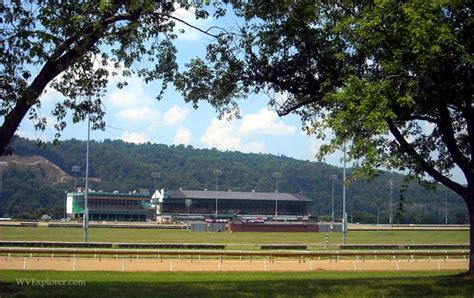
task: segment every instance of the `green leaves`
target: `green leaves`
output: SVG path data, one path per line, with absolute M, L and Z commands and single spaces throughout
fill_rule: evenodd
M 416 0 L 402 1 L 380 0 L 362 4 L 358 1 L 345 1 L 341 3 L 294 2 L 289 3 L 257 1 L 250 4 L 240 3 L 234 4 L 235 14 L 245 19 L 240 31 L 209 46 L 207 60 L 189 64 L 189 69 L 184 72 L 179 89 L 197 105 L 197 101 L 206 100 L 218 107 L 224 107 L 240 94 L 234 91 L 281 93 L 289 94 L 283 101 L 270 98 L 269 103 L 282 115 L 293 113 L 300 115 L 306 132 L 319 136 L 335 135 L 326 145 L 321 147 L 320 158 L 342 146 L 346 140 L 349 144 L 349 156 L 367 170 L 380 166 L 410 169 L 419 177 L 425 177 L 426 173 L 460 193 L 464 191 L 461 185 L 444 176 L 457 164 L 470 182 L 472 173 L 466 160 L 472 160 L 474 141 L 474 123 L 468 116 L 474 113 L 472 102 L 472 31 L 472 1 L 454 0 Z M 218 92 L 213 92 L 217 82 Z M 233 80 L 221 80 L 226 76 Z
M 159 81 L 163 86 L 156 96 L 160 99 L 168 84 L 173 82 L 178 69 L 176 59 L 177 51 L 172 41 L 176 38 L 174 8 L 173 2 L 144 0 L 118 1 L 111 0 L 91 1 L 82 1 L 81 5 L 68 1 L 47 1 L 10 1 L 0 4 L 0 14 L 2 18 L 2 43 L 0 61 L 2 66 L 0 76 L 2 80 L 2 101 L 0 107 L 0 115 L 5 115 L 5 122 L 0 129 L 0 154 L 4 153 L 5 148 L 13 136 L 20 122 L 34 105 L 40 103 L 42 94 L 48 84 L 64 95 L 64 99 L 56 104 L 53 114 L 56 119 L 57 139 L 64 128 L 64 121 L 68 115 L 72 115 L 73 122 L 83 120 L 85 114 L 90 113 L 94 128 L 99 129 L 104 127 L 103 117 L 104 110 L 100 99 L 104 94 L 111 76 L 120 76 L 117 84 L 120 88 L 127 84 L 126 79 L 133 75 L 141 76 L 146 82 Z M 181 5 L 181 9 L 194 10 L 197 18 L 206 18 L 208 14 L 205 8 L 200 4 Z M 45 123 L 33 110 L 30 117 L 37 120 L 37 129 L 44 129 Z

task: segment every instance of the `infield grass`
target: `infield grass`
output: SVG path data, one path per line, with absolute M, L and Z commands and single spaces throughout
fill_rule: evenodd
M 243 233 L 213 232 L 194 232 L 187 230 L 141 229 L 95 228 L 89 228 L 89 241 L 96 242 L 132 242 L 155 243 L 201 243 L 226 244 L 324 244 L 326 233 L 255 233 L 247 232 Z M 467 244 L 469 239 L 469 231 L 348 231 L 348 244 Z M 0 240 L 69 241 L 83 241 L 83 230 L 79 228 L 19 227 L 8 227 L 2 226 L 0 230 Z M 328 233 L 330 244 L 340 244 L 342 240 L 342 233 Z
M 456 272 L 348 272 L 272 273 L 128 273 L 106 272 L 65 272 L 43 271 L 0 271 L 0 297 L 44 297 L 48 296 L 65 297 L 235 297 L 389 297 L 471 297 L 474 293 L 474 283 L 472 277 L 463 276 Z M 82 285 L 47 285 L 41 286 L 41 283 L 50 283 L 57 280 L 66 281 L 79 281 Z M 31 285 L 34 280 L 36 285 Z

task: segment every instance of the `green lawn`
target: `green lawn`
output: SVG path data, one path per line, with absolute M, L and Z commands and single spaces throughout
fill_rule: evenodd
M 312 296 L 333 297 L 438 297 L 444 296 L 459 297 L 472 297 L 474 293 L 474 280 L 455 272 L 371 272 L 365 273 L 343 272 L 281 273 L 129 273 L 95 272 L 12 271 L 0 271 L 0 297 L 50 296 L 95 297 L 140 297 L 144 296 L 163 297 L 247 297 L 251 296 L 266 297 L 274 296 L 283 297 L 308 297 Z M 35 279 L 39 281 L 68 280 L 84 280 L 86 285 L 70 286 L 34 286 L 25 284 L 25 279 Z M 19 279 L 23 281 L 23 285 L 18 284 Z
M 325 233 L 256 233 L 196 232 L 185 230 L 137 229 L 99 228 L 90 228 L 89 233 L 89 241 L 98 242 L 144 242 L 167 243 L 202 243 L 225 244 L 253 244 L 276 243 L 286 244 L 290 243 L 321 244 L 325 243 Z M 468 243 L 469 235 L 468 231 L 366 231 L 348 231 L 348 244 L 397 244 L 401 243 L 414 244 L 463 244 Z M 83 231 L 79 228 L 13 227 L 2 226 L 0 230 L 0 240 L 25 240 L 48 241 L 83 241 Z M 343 236 L 339 233 L 329 233 L 329 243 L 340 244 Z

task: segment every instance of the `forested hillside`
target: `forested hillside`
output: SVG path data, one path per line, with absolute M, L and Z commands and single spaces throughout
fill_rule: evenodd
M 266 154 L 246 154 L 238 152 L 222 152 L 215 149 L 195 149 L 190 146 L 170 146 L 158 144 L 146 144 L 138 145 L 116 140 L 106 140 L 102 142 L 90 142 L 90 173 L 92 189 L 108 191 L 118 190 L 123 192 L 140 188 L 154 189 L 154 182 L 150 172 L 159 171 L 162 176 L 157 180 L 158 188 L 176 189 L 181 187 L 185 189 L 215 189 L 215 178 L 211 175 L 214 169 L 221 169 L 224 173 L 219 179 L 219 189 L 231 189 L 235 191 L 275 191 L 275 181 L 271 174 L 276 171 L 283 173 L 279 183 L 279 192 L 302 192 L 314 201 L 311 207 L 311 213 L 321 219 L 329 218 L 331 210 L 331 184 L 330 175 L 337 174 L 339 179 L 334 183 L 336 216 L 340 218 L 342 214 L 342 169 L 325 164 Z M 79 187 L 84 185 L 86 146 L 84 141 L 72 140 L 64 141 L 58 147 L 48 143 L 46 148 L 38 147 L 36 142 L 18 138 L 14 144 L 15 157 L 7 158 L 8 166 L 3 169 L 3 180 L 0 201 L 0 217 L 31 218 L 37 219 L 42 214 L 48 214 L 60 219 L 64 211 L 65 191 L 74 189 L 74 174 L 71 170 L 72 166 L 78 165 L 82 167 L 77 183 Z M 403 179 L 402 175 L 381 172 L 379 176 L 369 181 L 360 179 L 351 182 L 347 190 L 347 208 L 350 221 L 365 223 L 375 223 L 377 219 L 377 208 L 380 214 L 380 223 L 388 223 L 389 188 L 386 183 L 391 178 L 395 181 L 393 197 L 394 211 L 398 208 L 400 200 L 400 188 Z M 445 223 L 445 189 L 429 190 L 411 182 L 404 195 L 402 210 L 399 210 L 394 222 L 407 223 Z M 448 223 L 467 223 L 467 211 L 462 200 L 453 193 L 448 190 Z M 347 174 L 350 178 L 351 172 L 350 168 Z

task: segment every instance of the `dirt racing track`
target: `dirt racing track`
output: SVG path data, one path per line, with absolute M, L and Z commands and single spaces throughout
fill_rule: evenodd
M 86 258 L 12 257 L 5 257 L 0 259 L 0 270 L 46 270 L 69 271 L 120 271 L 135 272 L 139 271 L 146 272 L 240 272 L 311 271 L 427 271 L 450 270 L 468 270 L 468 259 L 397 260 L 307 260 L 303 261 L 295 260 L 220 260 L 216 259 L 210 260 L 151 259 L 131 258 Z

